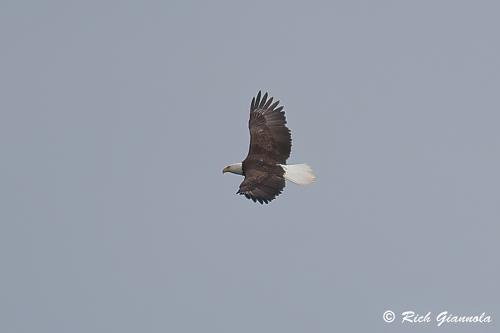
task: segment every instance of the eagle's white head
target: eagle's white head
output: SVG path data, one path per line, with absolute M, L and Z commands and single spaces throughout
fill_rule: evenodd
M 234 164 L 229 165 L 225 167 L 224 166 L 223 173 L 224 173 L 228 172 L 240 175 L 243 175 L 242 164 L 243 163 L 236 163 Z

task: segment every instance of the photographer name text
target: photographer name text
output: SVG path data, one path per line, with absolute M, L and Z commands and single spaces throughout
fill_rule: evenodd
M 475 315 L 459 315 L 451 313 L 447 311 L 442 311 L 434 317 L 434 321 L 436 322 L 438 327 L 446 324 L 469 323 L 491 323 L 492 321 L 491 316 L 486 314 L 485 312 Z M 431 312 L 428 312 L 424 315 L 416 313 L 413 311 L 406 311 L 402 313 L 402 323 L 429 323 L 433 321 L 433 316 Z

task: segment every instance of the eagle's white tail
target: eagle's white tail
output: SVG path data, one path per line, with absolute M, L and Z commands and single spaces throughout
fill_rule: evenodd
M 310 184 L 314 182 L 316 178 L 310 166 L 306 164 L 297 164 L 293 165 L 281 165 L 285 172 L 284 176 L 286 180 L 290 181 L 296 184 L 302 185 L 306 185 Z

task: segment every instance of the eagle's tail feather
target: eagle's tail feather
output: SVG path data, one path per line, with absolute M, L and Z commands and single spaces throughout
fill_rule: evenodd
M 309 165 L 305 164 L 296 164 L 294 165 L 281 165 L 285 172 L 284 176 L 286 180 L 290 181 L 296 184 L 303 185 L 307 185 L 312 183 L 317 179 L 312 169 Z

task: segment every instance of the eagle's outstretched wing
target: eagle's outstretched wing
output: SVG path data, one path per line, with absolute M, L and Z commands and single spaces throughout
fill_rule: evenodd
M 290 131 L 286 126 L 286 120 L 283 106 L 279 106 L 279 101 L 273 102 L 273 98 L 268 98 L 267 92 L 261 97 L 261 91 L 252 100 L 250 111 L 249 127 L 250 133 L 250 143 L 249 152 L 242 164 L 245 179 L 240 185 L 238 193 L 244 195 L 248 198 L 261 203 L 267 203 L 280 194 L 285 186 L 284 169 L 278 164 L 285 164 L 291 152 L 291 135 Z
M 250 132 L 250 145 L 247 159 L 254 159 L 258 158 L 277 163 L 284 164 L 290 155 L 292 142 L 290 130 L 286 126 L 285 112 L 283 110 L 283 106 L 279 106 L 279 101 L 273 103 L 273 97 L 268 98 L 267 92 L 261 97 L 261 92 L 259 91 L 258 95 L 252 99 L 250 110 L 249 128 Z

